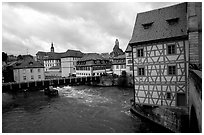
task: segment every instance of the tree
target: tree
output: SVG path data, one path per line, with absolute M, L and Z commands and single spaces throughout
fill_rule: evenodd
M 24 58 L 20 55 L 18 55 L 17 58 L 17 60 L 22 60 Z
M 7 61 L 8 57 L 6 53 L 4 52 L 2 52 L 2 61 Z

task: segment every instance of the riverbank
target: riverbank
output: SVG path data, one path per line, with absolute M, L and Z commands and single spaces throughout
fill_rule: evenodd
M 179 133 L 188 132 L 188 121 L 187 108 L 175 108 L 157 107 L 141 105 L 139 105 L 135 104 L 137 105 L 132 105 L 131 109 L 130 109 L 132 113 L 152 123 L 156 124 L 161 127 L 171 132 Z

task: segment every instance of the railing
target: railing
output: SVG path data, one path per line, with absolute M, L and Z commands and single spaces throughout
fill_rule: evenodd
M 47 87 L 52 86 L 56 87 L 62 85 L 73 85 L 86 84 L 99 83 L 100 81 L 100 76 L 89 76 L 85 77 L 76 77 L 64 78 L 50 79 L 38 81 L 20 82 L 7 83 L 3 83 L 2 86 L 2 92 L 11 92 L 18 91 L 26 89 L 33 90 L 39 90 Z

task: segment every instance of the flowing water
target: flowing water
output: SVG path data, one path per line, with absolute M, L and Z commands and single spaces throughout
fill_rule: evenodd
M 19 132 L 28 133 L 85 133 L 89 132 L 94 133 L 121 133 L 144 132 L 162 132 L 162 131 L 150 124 L 144 121 L 130 113 L 130 100 L 133 96 L 133 89 L 125 89 L 114 87 L 102 87 L 80 86 L 66 86 L 61 88 L 57 88 L 59 91 L 59 96 L 50 98 L 44 95 L 43 91 L 30 92 L 26 99 L 22 94 L 18 94 L 15 99 L 4 99 L 5 94 L 3 95 L 2 122 L 2 132 L 5 133 L 9 132 L 12 133 L 21 133 Z

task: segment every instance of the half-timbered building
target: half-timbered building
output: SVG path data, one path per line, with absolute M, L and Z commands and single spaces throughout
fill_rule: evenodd
M 133 70 L 135 88 L 134 99 L 136 104 L 150 105 L 157 106 L 169 106 L 173 107 L 182 106 L 186 106 L 187 102 L 187 92 L 188 56 L 188 44 L 187 21 L 187 3 L 181 3 L 181 4 L 150 11 L 137 14 L 137 16 L 133 32 L 132 37 L 129 43 L 132 49 L 134 72 Z

